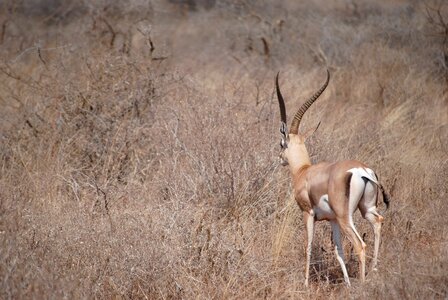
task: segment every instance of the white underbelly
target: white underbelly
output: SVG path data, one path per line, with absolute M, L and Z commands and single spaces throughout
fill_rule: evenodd
M 316 220 L 331 220 L 336 218 L 334 217 L 336 217 L 334 212 L 329 205 L 328 196 L 329 195 L 325 194 L 319 200 L 318 204 L 312 208 L 314 212 Z

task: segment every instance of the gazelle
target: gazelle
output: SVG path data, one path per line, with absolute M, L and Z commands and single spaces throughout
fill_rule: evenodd
M 288 134 L 287 132 L 285 104 L 280 90 L 278 81 L 279 73 L 276 77 L 276 90 L 280 108 L 281 120 L 281 149 L 280 158 L 283 166 L 289 165 L 295 199 L 303 213 L 307 236 L 306 254 L 305 285 L 308 286 L 311 251 L 315 221 L 327 220 L 331 223 L 332 235 L 336 257 L 341 267 L 346 284 L 350 286 L 350 282 L 345 264 L 341 238 L 341 232 L 349 238 L 359 258 L 359 275 L 362 283 L 365 279 L 365 261 L 366 245 L 354 226 L 353 219 L 353 214 L 358 207 L 363 217 L 369 221 L 374 231 L 374 254 L 372 264 L 372 270 L 376 269 L 380 240 L 380 234 L 383 218 L 377 210 L 377 204 L 378 190 L 381 190 L 386 209 L 389 205 L 389 199 L 378 179 L 374 172 L 364 164 L 355 160 L 346 160 L 332 163 L 324 162 L 312 164 L 305 145 L 306 136 L 298 132 L 301 119 L 309 107 L 314 103 L 327 87 L 331 76 L 327 69 L 327 79 L 323 86 L 310 98 L 302 105 L 295 115 Z

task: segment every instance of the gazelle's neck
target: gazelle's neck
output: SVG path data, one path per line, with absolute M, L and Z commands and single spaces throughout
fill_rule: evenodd
M 288 161 L 291 174 L 297 174 L 303 167 L 311 165 L 311 161 L 307 150 L 304 143 L 303 145 L 303 143 L 299 145 L 295 145 L 294 149 L 290 150 L 294 150 L 289 153 Z

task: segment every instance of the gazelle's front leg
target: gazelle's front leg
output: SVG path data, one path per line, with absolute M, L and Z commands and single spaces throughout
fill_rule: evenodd
M 309 273 L 311 257 L 312 244 L 314 231 L 314 212 L 315 211 L 311 210 L 308 212 L 304 212 L 304 220 L 306 227 L 307 244 L 306 247 L 306 258 L 305 277 L 305 286 L 308 287 L 309 281 Z

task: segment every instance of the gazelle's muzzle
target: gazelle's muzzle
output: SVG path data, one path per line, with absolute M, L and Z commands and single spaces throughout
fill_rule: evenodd
M 282 152 L 280 152 L 279 156 L 280 164 L 283 166 L 287 166 L 289 164 L 287 159 L 285 158 L 283 150 Z

